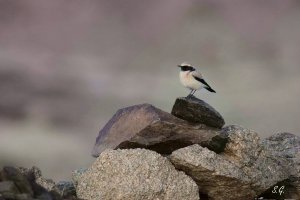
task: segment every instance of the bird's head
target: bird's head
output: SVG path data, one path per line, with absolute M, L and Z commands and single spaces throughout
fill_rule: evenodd
M 191 65 L 185 62 L 177 66 L 181 68 L 181 71 L 195 71 L 195 68 Z

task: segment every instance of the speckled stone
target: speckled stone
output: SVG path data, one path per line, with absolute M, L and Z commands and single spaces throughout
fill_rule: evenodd
M 167 158 L 163 157 L 157 153 L 149 150 L 141 149 L 130 149 L 128 150 L 107 150 L 103 152 L 86 172 L 79 177 L 77 189 L 77 194 L 79 198 L 91 200 L 99 199 L 104 200 L 142 200 L 152 200 L 156 199 L 163 200 L 195 200 L 199 199 L 198 188 L 195 182 L 189 177 L 182 172 L 177 171 Z
M 200 191 L 208 194 L 209 198 L 214 200 L 231 199 L 253 199 L 277 183 L 288 179 L 291 174 L 292 170 L 286 158 L 274 156 L 268 148 L 263 145 L 257 133 L 239 126 L 232 126 L 224 127 L 221 133 L 229 139 L 224 150 L 221 154 L 217 154 L 209 150 L 198 145 L 194 145 L 177 150 L 171 154 L 170 159 L 177 169 L 183 170 L 195 180 L 199 187 Z
M 175 151 L 171 154 L 170 159 L 176 168 L 184 171 L 195 180 L 198 185 L 201 192 L 207 194 L 209 197 L 209 199 L 216 200 L 220 200 L 229 199 L 233 200 L 248 199 L 253 199 L 256 195 L 255 191 L 250 187 L 250 179 L 245 172 L 233 163 L 225 159 L 221 156 L 209 150 L 198 145 L 193 145 Z
M 72 171 L 72 181 L 75 188 L 77 187 L 78 181 L 79 180 L 81 175 L 87 171 L 87 168 L 82 168 Z
M 274 157 L 279 158 L 283 158 L 288 161 L 284 163 L 286 166 L 290 166 L 291 170 L 290 169 L 291 176 L 281 184 L 285 186 L 285 191 L 283 197 L 286 199 L 300 199 L 300 137 L 291 133 L 284 132 L 282 133 L 278 133 L 271 136 L 263 140 L 263 145 L 272 153 Z M 269 193 L 272 194 L 272 189 Z

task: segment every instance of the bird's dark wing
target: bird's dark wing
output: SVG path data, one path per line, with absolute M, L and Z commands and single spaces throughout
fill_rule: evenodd
M 215 93 L 217 92 L 210 87 L 205 86 L 204 88 L 209 91 L 213 93 Z
M 216 91 L 211 88 L 208 84 L 203 78 L 198 78 L 200 77 L 193 76 L 195 79 L 205 85 L 204 88 L 211 92 L 216 93 Z

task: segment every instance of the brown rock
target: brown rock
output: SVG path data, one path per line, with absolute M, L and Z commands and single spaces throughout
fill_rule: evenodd
M 170 157 L 171 161 L 177 169 L 184 171 L 187 175 L 191 176 L 198 185 L 200 192 L 208 195 L 209 199 L 216 200 L 222 200 L 227 199 L 234 200 L 249 199 L 253 199 L 256 195 L 255 191 L 252 190 L 250 186 L 250 178 L 237 166 L 233 163 L 225 159 L 221 156 L 209 150 L 198 145 L 194 145 L 187 147 L 174 151 Z
M 217 154 L 209 150 L 198 145 L 194 145 L 174 151 L 170 157 L 171 162 L 179 169 L 184 171 L 194 179 L 198 185 L 201 192 L 207 194 L 209 198 L 214 200 L 231 199 L 252 199 L 261 194 L 278 183 L 287 180 L 293 172 L 293 165 L 289 164 L 287 158 L 275 156 L 267 147 L 263 145 L 257 133 L 253 131 L 237 126 L 229 126 L 222 129 L 222 134 L 229 139 L 224 150 L 221 154 Z
M 187 97 L 177 98 L 171 112 L 173 115 L 184 120 L 188 121 L 188 122 L 205 124 L 212 127 L 221 128 L 224 126 L 225 122 L 222 116 L 211 106 L 202 100 L 199 99 L 193 96 L 189 97 Z
M 162 154 L 168 154 L 177 149 L 194 144 L 200 144 L 220 153 L 224 147 L 227 139 L 219 135 L 218 129 L 208 127 L 202 124 L 196 125 L 192 125 L 187 122 L 161 110 L 149 104 L 142 104 L 125 108 L 118 111 L 99 133 L 93 151 L 93 156 L 97 157 L 100 153 L 106 149 L 129 148 L 146 148 Z

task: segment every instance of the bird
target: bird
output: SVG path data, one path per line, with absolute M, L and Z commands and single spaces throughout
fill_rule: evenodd
M 210 92 L 215 93 L 217 92 L 213 89 L 211 87 L 204 79 L 201 73 L 197 71 L 196 70 L 193 66 L 185 62 L 177 66 L 181 68 L 181 70 L 179 74 L 180 81 L 183 86 L 191 90 L 187 97 L 189 97 L 193 96 L 196 91 L 201 89 L 204 88 Z

